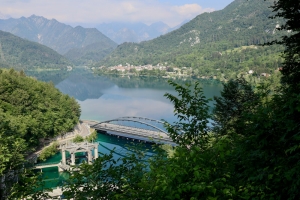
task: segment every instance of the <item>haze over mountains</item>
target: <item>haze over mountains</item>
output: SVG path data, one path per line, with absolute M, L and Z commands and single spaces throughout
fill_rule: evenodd
M 134 42 L 138 43 L 144 41 L 150 40 L 165 34 L 174 30 L 180 27 L 184 24 L 188 22 L 188 19 L 177 26 L 172 28 L 171 28 L 166 24 L 162 22 L 157 22 L 150 25 L 147 25 L 143 23 L 123 23 L 119 22 L 105 23 L 98 25 L 96 25 L 96 28 L 113 40 L 119 44 L 121 44 L 125 42 Z
M 116 46 L 118 45 L 95 28 L 85 28 L 78 26 L 74 28 L 68 25 L 61 23 L 54 19 L 50 20 L 43 17 L 32 15 L 31 17 L 27 18 L 24 17 L 17 19 L 10 18 L 5 20 L 0 20 L 0 30 L 9 32 L 20 37 L 45 45 L 53 49 L 62 55 L 67 54 L 67 58 L 76 63 L 77 61 L 82 59 L 86 61 L 99 61 L 102 57 L 113 50 Z M 93 56 L 89 55 L 95 53 L 88 45 L 96 45 L 102 48 L 97 48 L 98 52 L 97 59 L 93 60 Z M 79 56 L 75 52 L 73 51 L 79 52 Z M 73 54 L 76 57 L 72 57 Z M 90 58 L 92 60 L 87 60 Z M 72 51 L 69 53 L 67 52 Z
M 67 58 L 76 65 L 85 65 L 98 62 L 115 49 L 117 45 L 114 41 L 118 43 L 129 42 L 140 42 L 145 40 L 149 40 L 164 34 L 174 29 L 161 22 L 155 23 L 149 26 L 142 23 L 117 23 L 101 24 L 94 28 L 84 28 L 80 26 L 73 27 L 59 22 L 54 19 L 50 20 L 40 16 L 33 15 L 27 18 L 23 17 L 16 19 L 11 18 L 7 19 L 0 19 L 0 30 L 5 31 L 26 39 L 48 46 Z
M 259 45 L 277 38 L 281 35 L 276 28 L 283 23 L 279 20 L 275 21 L 267 18 L 273 14 L 269 7 L 273 1 L 250 0 L 235 0 L 223 10 L 202 14 L 173 31 L 165 24 L 161 22 L 153 24 L 149 26 L 142 23 L 114 23 L 102 24 L 94 28 L 72 27 L 59 22 L 54 19 L 50 20 L 33 15 L 27 18 L 0 20 L 0 30 L 7 31 L 26 39 L 46 45 L 68 58 L 75 65 L 79 65 L 110 66 L 128 63 L 134 65 L 157 64 L 161 63 L 176 67 L 191 67 L 195 75 L 213 76 L 227 74 L 234 72 L 244 72 L 253 69 L 257 71 L 269 73 L 280 65 L 279 51 L 283 50 L 277 47 L 264 48 Z M 135 41 L 141 43 L 125 42 L 118 46 L 112 39 L 119 43 L 123 41 Z M 162 35 L 149 41 L 141 41 L 150 39 L 158 35 Z M 103 31 L 107 36 L 99 31 Z
M 156 64 L 161 63 L 181 67 L 191 67 L 198 70 L 197 74 L 214 75 L 218 73 L 224 73 L 225 70 L 236 71 L 242 69 L 244 70 L 266 66 L 268 71 L 277 67 L 280 61 L 277 60 L 277 56 L 281 50 L 274 46 L 268 50 L 263 50 L 259 45 L 279 37 L 281 33 L 279 33 L 276 29 L 282 22 L 267 18 L 272 15 L 270 7 L 273 1 L 250 0 L 252 1 L 240 0 L 236 0 L 222 10 L 199 15 L 195 18 L 178 29 L 152 40 L 139 43 L 125 43 L 118 46 L 113 52 L 96 66 L 110 66 L 128 63 L 134 65 Z

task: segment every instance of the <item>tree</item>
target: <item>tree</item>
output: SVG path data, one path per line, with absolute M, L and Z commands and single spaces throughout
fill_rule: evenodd
M 272 18 L 283 18 L 287 21 L 278 30 L 284 30 L 289 32 L 289 34 L 283 36 L 281 41 L 274 41 L 273 43 L 281 44 L 285 46 L 285 49 L 283 57 L 285 60 L 283 63 L 281 71 L 283 75 L 282 81 L 297 92 L 299 93 L 300 89 L 300 14 L 299 9 L 300 11 L 300 5 L 298 0 L 280 0 L 276 1 L 272 7 L 274 12 L 276 13 Z
M 242 77 L 235 80 L 231 80 L 225 84 L 223 84 L 223 89 L 220 97 L 214 97 L 215 102 L 215 106 L 213 111 L 214 115 L 213 117 L 214 121 L 214 130 L 220 134 L 228 134 L 231 132 L 241 132 L 241 130 L 245 125 L 242 120 L 242 116 L 253 110 L 260 100 L 258 95 L 254 91 L 252 86 Z
M 23 166 L 26 161 L 25 157 L 36 148 L 40 145 L 40 139 L 47 137 L 54 137 L 73 128 L 78 121 L 80 113 L 80 109 L 78 104 L 74 99 L 64 95 L 55 88 L 53 84 L 43 83 L 32 78 L 26 77 L 24 73 L 15 71 L 14 69 L 0 71 L 0 78 L 0 178 L 1 182 L 0 187 L 0 199 L 13 191 L 10 190 L 17 187 L 15 183 L 20 179 L 17 177 L 23 175 Z M 35 177 L 30 176 L 30 178 L 24 176 L 22 180 L 33 180 Z M 17 198 L 17 190 L 14 190 L 14 197 Z M 33 188 L 28 188 L 29 191 L 33 192 Z M 26 183 L 29 187 L 31 183 Z
M 214 134 L 208 134 L 208 119 L 210 116 L 208 112 L 207 100 L 203 95 L 202 89 L 199 87 L 199 83 L 195 83 L 193 87 L 189 84 L 183 86 L 170 81 L 170 84 L 174 86 L 180 97 L 169 94 L 165 94 L 174 104 L 175 112 L 178 118 L 179 122 L 175 122 L 173 125 L 167 124 L 167 127 L 170 132 L 171 136 L 178 144 L 173 151 L 172 156 L 167 155 L 167 152 L 160 147 L 155 146 L 156 154 L 154 157 L 146 162 L 140 161 L 143 157 L 143 152 L 137 150 L 132 154 L 127 157 L 116 160 L 113 159 L 112 153 L 109 155 L 103 155 L 92 165 L 84 164 L 80 165 L 80 171 L 74 171 L 69 181 L 64 188 L 64 195 L 68 198 L 84 199 L 89 198 L 122 199 L 215 199 L 228 199 L 237 197 L 235 189 L 228 180 L 230 177 L 230 162 L 226 163 L 225 159 L 230 152 L 230 143 L 225 137 L 216 141 Z
M 191 90 L 191 84 L 187 84 L 184 86 L 177 84 L 173 81 L 169 81 L 169 84 L 173 86 L 178 93 L 178 97 L 168 93 L 164 95 L 174 104 L 174 113 L 177 117 L 179 121 L 174 123 L 173 125 L 166 123 L 167 130 L 174 142 L 182 146 L 198 145 L 207 143 L 207 136 L 209 129 L 207 125 L 209 117 L 209 110 L 208 101 L 204 95 L 202 90 L 198 82 L 194 83 L 194 86 Z
M 213 134 L 209 132 L 208 124 L 209 114 L 206 100 L 197 82 L 193 88 L 189 85 L 184 86 L 171 82 L 179 96 L 165 94 L 174 104 L 174 109 L 179 121 L 172 124 L 166 124 L 170 135 L 178 145 L 174 149 L 173 155 L 168 157 L 164 151 L 159 151 L 154 159 L 147 165 L 139 160 L 144 155 L 139 151 L 123 159 L 113 160 L 111 155 L 104 155 L 95 161 L 94 165 L 84 164 L 80 166 L 81 171 L 74 172 L 68 185 L 65 186 L 65 195 L 69 198 L 83 199 L 90 198 L 121 199 L 256 199 L 299 199 L 300 175 L 300 150 L 299 146 L 300 136 L 299 115 L 300 111 L 298 73 L 298 35 L 297 24 L 293 30 L 295 34 L 283 38 L 282 44 L 286 44 L 286 58 L 282 80 L 285 85 L 269 94 L 269 86 L 262 85 L 254 90 L 244 79 L 233 80 L 224 85 L 224 90 L 221 97 L 216 99 L 215 119 L 219 126 Z M 298 20 L 299 8 L 299 2 L 290 0 L 286 1 L 278 0 L 274 6 L 274 10 L 287 19 L 287 23 Z M 287 12 L 291 9 L 291 15 Z

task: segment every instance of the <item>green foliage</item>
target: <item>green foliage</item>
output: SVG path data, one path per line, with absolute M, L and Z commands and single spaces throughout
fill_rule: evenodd
M 55 69 L 65 69 L 72 64 L 65 58 L 53 50 L 47 47 L 34 42 L 29 41 L 18 37 L 6 32 L 0 31 L 0 67 L 3 68 L 15 67 L 15 68 L 24 70 L 29 69 L 50 69 L 48 68 Z
M 2 158 L 8 160 L 0 164 L 7 163 L 2 171 L 2 172 L 17 166 L 14 161 L 19 162 L 19 157 L 23 158 L 23 154 L 31 148 L 39 146 L 39 139 L 47 137 L 54 137 L 64 132 L 71 130 L 78 121 L 80 113 L 80 108 L 76 101 L 72 98 L 59 92 L 52 84 L 40 82 L 34 79 L 24 76 L 23 72 L 19 73 L 11 69 L 8 71 L 2 71 L 0 75 L 0 136 L 1 140 L 0 145 L 9 155 Z M 13 154 L 15 150 L 17 155 Z
M 18 182 L 17 184 L 13 184 L 12 187 L 7 195 L 7 199 L 11 200 L 20 199 L 29 199 L 27 200 L 36 199 L 48 199 L 52 198 L 45 192 L 49 192 L 53 190 L 49 189 L 41 190 L 39 189 L 43 187 L 43 183 L 41 174 L 37 174 L 30 170 L 26 169 L 22 169 L 21 171 L 20 169 L 20 173 L 17 173 L 17 178 Z M 14 183 L 15 182 L 11 181 L 10 184 Z
M 206 144 L 208 128 L 207 126 L 209 114 L 208 113 L 209 109 L 208 102 L 205 97 L 202 90 L 199 86 L 198 82 L 195 83 L 194 88 L 190 89 L 191 85 L 187 83 L 185 86 L 179 85 L 172 81 L 169 81 L 170 85 L 172 85 L 178 93 L 178 97 L 168 93 L 164 95 L 174 104 L 174 113 L 177 117 L 179 121 L 172 124 L 165 123 L 167 130 L 174 142 L 178 144 L 183 146 L 190 145 L 197 145 Z
M 273 3 L 275 4 L 271 7 L 274 9 L 275 15 L 272 17 L 278 19 L 284 18 L 287 21 L 277 29 L 281 30 L 285 30 L 291 33 L 283 36 L 280 41 L 276 41 L 272 43 L 282 44 L 285 46 L 284 57 L 285 61 L 283 64 L 282 70 L 283 78 L 282 77 L 283 82 L 287 84 L 298 92 L 300 87 L 299 81 L 300 79 L 300 33 L 300 22 L 299 24 L 300 15 L 299 11 L 300 7 L 299 2 L 295 0 L 279 0 Z
M 78 135 L 76 135 L 74 139 L 72 141 L 75 143 L 79 143 L 84 141 L 84 138 L 82 136 Z
M 80 165 L 80 172 L 74 172 L 68 183 L 64 188 L 64 195 L 68 198 L 82 199 L 87 198 L 126 199 L 200 199 L 228 199 L 237 197 L 237 191 L 230 183 L 230 171 L 226 171 L 231 165 L 227 163 L 225 158 L 231 153 L 231 141 L 225 137 L 216 139 L 214 135 L 207 132 L 208 115 L 207 101 L 203 96 L 202 90 L 197 82 L 191 90 L 190 85 L 182 86 L 170 81 L 179 94 L 180 98 L 167 94 L 167 95 L 175 105 L 175 110 L 180 122 L 168 127 L 174 129 L 173 135 L 178 142 L 179 146 L 172 148 L 164 146 L 161 148 L 156 148 L 156 153 L 152 159 L 148 160 L 148 163 L 140 162 L 143 157 L 143 152 L 137 151 L 125 158 L 114 160 L 111 153 L 110 155 L 104 155 L 97 159 L 93 165 Z M 179 130 L 184 130 L 183 135 L 180 134 Z M 198 108 L 199 105 L 204 108 Z
M 260 99 L 258 95 L 254 91 L 251 85 L 243 78 L 240 78 L 235 80 L 231 80 L 227 83 L 223 85 L 223 89 L 221 92 L 221 97 L 215 97 L 214 99 L 216 103 L 214 109 L 214 117 L 213 117 L 215 125 L 214 127 L 215 131 L 226 131 L 226 135 L 227 134 L 233 131 L 234 132 L 240 132 L 244 128 L 245 124 L 243 124 L 241 119 L 242 115 L 247 115 L 247 112 L 251 112 L 254 108 Z
M 258 85 L 254 88 L 242 78 L 230 81 L 224 85 L 224 90 L 220 97 L 216 98 L 216 107 L 212 115 L 208 111 L 207 102 L 198 83 L 191 89 L 189 85 L 183 86 L 170 81 L 178 93 L 178 97 L 170 94 L 165 95 L 174 103 L 175 113 L 180 121 L 166 125 L 171 136 L 178 145 L 174 148 L 173 155 L 168 157 L 168 153 L 162 148 L 157 148 L 157 152 L 153 158 L 146 163 L 139 161 L 144 155 L 138 151 L 125 158 L 114 160 L 111 154 L 102 156 L 92 165 L 85 164 L 80 166 L 81 171 L 74 172 L 71 177 L 64 193 L 67 198 L 84 199 L 90 198 L 105 199 L 299 199 L 300 175 L 300 150 L 299 146 L 300 134 L 299 120 L 300 116 L 300 102 L 297 77 L 298 73 L 297 60 L 285 60 L 284 67 L 288 67 L 282 76 L 283 86 L 276 88 L 270 85 L 271 81 Z M 299 14 L 299 2 L 295 0 L 288 0 L 286 5 L 283 0 L 275 1 L 275 10 L 281 10 L 288 21 Z M 282 40 L 286 46 L 287 58 L 297 58 L 298 53 L 295 49 L 299 48 L 298 43 L 292 43 L 288 40 Z M 215 120 L 218 126 L 213 133 L 209 132 L 208 120 L 212 116 Z M 291 15 L 287 15 L 288 11 L 292 11 Z M 286 80 L 291 77 L 291 81 Z
M 115 49 L 116 45 L 111 41 L 107 41 L 103 40 L 102 42 L 97 42 L 86 46 L 81 48 L 77 48 L 69 50 L 64 56 L 69 59 L 73 63 L 78 66 L 92 64 L 98 62 L 113 51 Z
M 80 26 L 73 28 L 70 26 L 59 22 L 55 20 L 49 20 L 43 17 L 33 15 L 27 18 L 23 17 L 18 19 L 0 19 L 0 30 L 4 30 L 20 37 L 38 43 L 45 45 L 71 60 L 75 64 L 88 64 L 91 62 L 96 62 L 104 56 L 111 52 L 117 45 L 117 44 L 95 28 L 84 28 Z M 25 51 L 20 53 L 27 53 Z
M 98 133 L 97 132 L 95 129 L 92 129 L 92 133 L 85 139 L 89 142 L 92 142 L 96 140 L 97 138 Z
M 48 158 L 54 155 L 59 152 L 58 147 L 59 147 L 59 143 L 57 142 L 52 143 L 49 147 L 44 148 L 41 152 L 38 158 L 40 160 L 44 161 Z
M 98 64 L 98 66 L 104 65 L 107 66 L 130 63 L 132 65 L 158 64 L 167 62 L 169 66 L 184 67 L 192 68 L 193 72 L 192 75 L 196 77 L 211 77 L 215 76 L 222 81 L 235 78 L 237 74 L 246 73 L 250 70 L 254 70 L 258 76 L 262 73 L 273 73 L 275 69 L 280 68 L 283 60 L 280 56 L 280 52 L 284 49 L 279 45 L 270 47 L 262 46 L 265 42 L 270 42 L 287 33 L 276 30 L 276 26 L 284 23 L 283 19 L 277 19 L 277 22 L 267 18 L 272 14 L 271 1 L 253 0 L 249 1 L 245 0 L 236 0 L 222 10 L 209 13 L 205 13 L 198 16 L 178 29 L 172 32 L 150 41 L 142 42 L 138 44 L 132 43 L 124 43 L 118 46 L 115 51 Z
M 133 199 L 139 195 L 142 197 L 142 194 L 138 193 L 139 183 L 147 169 L 147 164 L 139 160 L 143 158 L 143 154 L 141 152 L 137 152 L 132 154 L 127 157 L 114 160 L 112 152 L 108 155 L 101 156 L 91 165 L 84 163 L 79 166 L 80 171 L 74 171 L 71 176 L 67 184 L 63 188 L 64 194 L 68 199 L 71 198 L 80 199 L 95 198 L 99 199 L 103 198 L 108 199 Z

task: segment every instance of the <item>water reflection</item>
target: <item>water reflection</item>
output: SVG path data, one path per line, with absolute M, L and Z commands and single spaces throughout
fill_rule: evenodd
M 110 82 L 107 78 L 97 76 L 89 72 L 82 70 L 78 71 L 76 71 L 71 73 L 66 79 L 62 81 L 58 84 L 56 86 L 60 91 L 71 96 L 72 96 L 78 100 L 83 101 L 89 99 L 96 99 L 100 98 L 103 94 L 102 90 L 113 86 L 114 84 Z
M 107 77 L 103 76 L 98 76 L 89 71 L 82 68 L 78 68 L 70 72 L 61 71 L 61 75 L 58 71 L 48 73 L 49 77 L 43 73 L 34 73 L 37 77 L 39 79 L 48 81 L 52 79 L 57 83 L 56 86 L 62 92 L 76 98 L 81 106 L 82 113 L 80 118 L 101 121 L 108 120 L 124 116 L 141 116 L 161 120 L 159 119 L 164 119 L 170 122 L 176 121 L 173 111 L 174 110 L 173 106 L 164 95 L 166 92 L 176 95 L 173 87 L 169 85 L 166 79 L 150 77 L 129 77 L 111 76 Z M 218 96 L 222 87 L 219 83 L 209 80 L 205 81 L 201 80 L 200 83 L 207 98 L 213 98 L 213 96 Z M 181 80 L 176 80 L 177 83 L 183 84 L 187 81 Z M 210 102 L 210 106 L 213 107 L 213 102 Z
M 163 95 L 167 92 L 176 95 L 175 90 L 169 85 L 165 79 L 141 77 L 113 77 L 97 76 L 86 70 L 80 69 L 75 70 L 70 73 L 64 73 L 60 74 L 56 72 L 49 77 L 39 74 L 38 79 L 46 81 L 50 80 L 55 83 L 57 88 L 64 93 L 76 98 L 81 107 L 81 119 L 85 119 L 101 121 L 109 120 L 125 116 L 137 116 L 150 118 L 159 120 L 163 119 L 171 123 L 175 121 L 173 104 Z M 128 152 L 128 141 L 105 135 L 99 134 L 97 139 L 101 144 L 98 149 L 100 153 L 108 153 L 114 149 L 114 158 L 119 158 L 125 156 Z M 43 175 L 47 187 L 52 187 L 56 186 L 62 181 L 68 178 L 68 174 L 65 173 L 59 174 L 56 169 L 47 169 Z M 219 95 L 222 85 L 215 82 L 209 81 L 201 81 L 200 83 L 203 88 L 204 94 L 209 98 Z M 57 155 L 47 160 L 47 162 L 53 162 L 61 159 L 61 154 Z M 153 152 L 150 150 L 144 150 L 150 157 Z M 184 83 L 181 79 L 175 82 Z M 149 146 L 144 149 L 151 149 Z M 209 104 L 212 106 L 212 102 Z
M 154 94 L 150 97 L 140 96 L 128 96 L 128 94 L 124 95 L 122 89 L 119 88 L 118 91 L 114 90 L 114 93 L 105 93 L 101 98 L 97 99 L 89 99 L 85 101 L 79 101 L 82 108 L 81 119 L 89 119 L 93 120 L 102 121 L 116 118 L 126 116 L 141 116 L 156 119 L 164 119 L 174 121 L 173 110 L 173 105 L 166 101 L 162 100 L 158 94 Z

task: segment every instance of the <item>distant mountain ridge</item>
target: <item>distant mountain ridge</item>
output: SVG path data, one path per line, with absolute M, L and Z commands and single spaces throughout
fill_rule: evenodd
M 9 68 L 11 67 L 23 70 L 46 69 L 64 69 L 66 70 L 68 66 L 72 65 L 68 60 L 58 53 L 50 48 L 45 46 L 16 36 L 10 33 L 6 32 L 0 31 L 0 68 L 4 67 Z
M 188 21 L 186 21 L 181 24 L 173 28 L 171 28 L 166 24 L 162 22 L 157 22 L 150 25 L 146 25 L 146 24 L 140 22 L 138 23 L 123 23 L 119 22 L 105 23 L 98 25 L 95 26 L 97 29 L 119 44 L 121 44 L 125 42 L 136 42 L 138 43 L 144 41 L 150 40 L 165 34 L 178 28 L 182 25 Z
M 263 48 L 255 46 L 279 37 L 280 33 L 275 28 L 284 22 L 279 20 L 275 21 L 268 18 L 272 13 L 271 6 L 274 1 L 268 0 L 264 1 L 258 0 L 236 0 L 222 10 L 209 13 L 203 13 L 174 31 L 161 36 L 155 39 L 137 44 L 138 43 L 125 43 L 120 45 L 109 55 L 96 66 L 110 66 L 128 63 L 132 65 L 156 64 L 161 63 L 181 67 L 192 67 L 197 75 L 213 76 L 216 74 L 226 74 L 226 71 L 238 71 L 243 68 L 244 71 L 259 66 L 267 66 L 268 70 L 275 69 L 280 63 L 275 55 L 279 54 L 280 50 L 276 47 L 272 47 L 266 51 L 260 50 Z M 256 56 L 255 57 L 247 56 L 246 51 Z M 269 58 L 265 61 L 260 56 L 264 55 Z M 270 58 L 274 58 L 273 62 Z
M 78 26 L 74 28 L 68 25 L 61 23 L 54 19 L 50 20 L 43 17 L 33 15 L 27 18 L 23 17 L 18 19 L 9 18 L 11 19 L 0 20 L 0 30 L 6 31 L 18 36 L 47 46 L 53 49 L 62 55 L 67 54 L 70 50 L 77 49 L 77 51 L 80 51 L 80 57 L 74 57 L 66 56 L 75 63 L 80 61 L 81 57 L 91 53 L 91 52 L 81 49 L 94 44 L 98 44 L 99 46 L 97 49 L 99 55 L 96 60 L 90 60 L 90 62 L 97 61 L 110 52 L 118 45 L 95 28 L 85 28 Z M 97 54 L 97 52 L 93 52 Z

